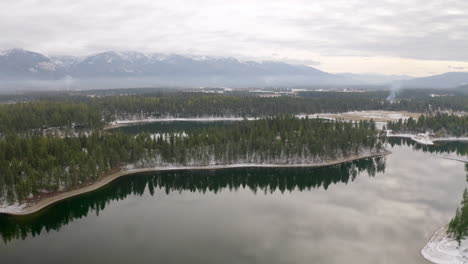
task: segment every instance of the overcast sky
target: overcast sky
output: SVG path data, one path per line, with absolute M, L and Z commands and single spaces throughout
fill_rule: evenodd
M 418 76 L 454 71 L 468 71 L 468 0 L 324 0 L 320 1 L 304 0 L 273 1 L 269 0 L 184 0 L 46 0 L 0 0 L 0 50 L 18 47 L 48 54 L 84 55 L 109 50 L 125 50 L 219 56 L 234 56 L 242 59 L 271 60 L 281 60 L 293 63 L 303 63 L 329 72 L 375 72 L 389 74 L 406 74 Z

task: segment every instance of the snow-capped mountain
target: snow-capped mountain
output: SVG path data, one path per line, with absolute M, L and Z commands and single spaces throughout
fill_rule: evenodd
M 293 65 L 281 62 L 271 61 L 256 62 L 252 61 L 241 61 L 234 58 L 222 58 L 202 56 L 190 56 L 157 54 L 146 54 L 138 52 L 122 52 L 108 51 L 84 57 L 74 57 L 68 56 L 50 57 L 34 52 L 19 49 L 15 49 L 0 53 L 0 80 L 59 80 L 66 78 L 85 80 L 100 79 L 124 80 L 137 79 L 153 80 L 153 84 L 198 85 L 280 85 L 284 84 L 303 85 L 344 84 L 357 83 L 350 78 L 327 73 L 305 65 Z
M 18 49 L 13 49 L 0 53 L 0 79 L 7 79 L 26 78 L 35 79 L 52 79 L 57 78 L 63 75 L 61 68 L 47 57 L 39 53 Z

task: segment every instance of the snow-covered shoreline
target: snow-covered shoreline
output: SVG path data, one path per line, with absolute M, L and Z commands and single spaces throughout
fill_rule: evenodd
M 458 246 L 458 242 L 448 236 L 446 232 L 447 230 L 447 225 L 434 233 L 433 237 L 430 240 L 426 245 L 421 251 L 421 255 L 427 260 L 433 263 L 438 264 L 468 264 L 468 239 L 462 240 L 461 246 Z
M 428 136 L 424 136 L 412 134 L 387 134 L 387 137 L 392 138 L 390 137 L 403 138 L 407 138 L 411 139 L 416 142 L 421 144 L 428 145 L 434 145 L 434 141 Z
M 332 120 L 342 119 L 347 120 L 367 120 L 374 119 L 374 121 L 395 121 L 401 118 L 405 120 L 411 117 L 415 117 L 421 115 L 420 113 L 412 113 L 401 111 L 390 111 L 370 110 L 368 111 L 353 111 L 341 113 L 322 113 L 308 114 L 304 113 L 295 115 L 299 118 L 317 118 Z M 143 118 L 135 116 L 134 118 L 122 119 L 117 119 L 105 127 L 105 129 L 110 129 L 125 126 L 148 123 L 159 122 L 189 121 L 192 122 L 204 122 L 227 121 L 240 121 L 245 119 L 250 120 L 255 120 L 255 117 L 248 117 L 246 118 L 238 116 L 219 117 L 213 116 L 206 116 L 185 118 L 171 117 L 151 117 Z
M 355 120 L 368 120 L 372 119 L 375 121 L 398 121 L 399 119 L 406 120 L 410 118 L 410 117 L 414 118 L 418 118 L 423 113 L 413 113 L 405 111 L 395 111 L 373 110 L 368 110 L 364 111 L 352 111 L 340 113 L 319 113 L 318 116 L 320 117 L 324 117 L 336 119 Z
M 434 145 L 434 142 L 438 142 L 459 141 L 468 141 L 468 137 L 438 137 L 436 138 L 425 135 L 407 134 L 387 134 L 387 137 L 404 138 L 408 138 L 413 140 L 418 143 L 426 145 Z
M 116 179 L 123 176 L 139 173 L 159 171 L 182 170 L 209 170 L 220 169 L 258 167 L 266 168 L 267 167 L 277 168 L 282 167 L 286 168 L 291 167 L 322 167 L 340 164 L 346 162 L 363 159 L 388 155 L 390 151 L 384 151 L 379 153 L 368 153 L 335 160 L 324 161 L 315 163 L 297 164 L 269 164 L 247 163 L 243 163 L 223 165 L 197 166 L 172 166 L 143 168 L 132 168 L 130 165 L 115 173 L 110 174 L 87 186 L 77 189 L 60 193 L 43 199 L 32 204 L 25 204 L 8 206 L 4 207 L 0 205 L 0 214 L 18 215 L 16 216 L 32 214 L 41 210 L 50 205 L 65 199 L 96 190 L 106 185 Z
M 20 204 L 16 203 L 11 205 L 0 203 L 0 213 L 9 213 L 7 214 L 21 213 L 27 206 L 27 204 Z
M 133 119 L 118 119 L 109 124 L 104 127 L 104 130 L 110 129 L 127 126 L 142 124 L 150 123 L 165 122 L 210 122 L 233 121 L 241 121 L 245 119 L 250 120 L 255 120 L 255 118 L 251 117 L 246 118 L 242 117 L 203 117 L 185 118 L 166 117 L 162 118 L 155 118 Z
M 118 124 L 141 123 L 160 122 L 184 121 L 199 122 L 221 121 L 237 121 L 245 119 L 243 117 L 198 117 L 196 118 L 156 118 L 140 119 L 136 119 L 116 120 L 115 123 Z M 255 119 L 253 118 L 246 118 L 246 119 L 251 120 Z

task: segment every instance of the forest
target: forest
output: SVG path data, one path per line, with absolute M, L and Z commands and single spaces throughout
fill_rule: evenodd
M 8 203 L 21 202 L 38 194 L 73 189 L 87 183 L 95 181 L 100 175 L 110 169 L 125 166 L 135 167 L 180 166 L 195 166 L 242 163 L 307 164 L 342 158 L 363 153 L 379 152 L 383 150 L 383 136 L 376 130 L 374 122 L 363 121 L 356 123 L 318 119 L 298 118 L 291 116 L 280 116 L 272 118 L 266 118 L 250 121 L 235 122 L 229 127 L 218 126 L 182 132 L 150 134 L 146 133 L 135 135 L 109 131 L 102 132 L 98 130 L 92 133 L 81 133 L 77 136 L 42 135 L 32 134 L 25 135 L 10 133 L 0 139 L 0 198 Z
M 402 91 L 394 101 L 387 100 L 388 91 L 346 92 L 316 92 L 312 91 L 300 92 L 295 96 L 261 97 L 247 93 L 209 94 L 194 92 L 157 92 L 145 94 L 127 95 L 118 95 L 118 89 L 110 96 L 96 96 L 90 93 L 53 96 L 44 96 L 25 101 L 17 101 L 13 103 L 0 104 L 0 134 L 9 133 L 24 133 L 41 132 L 46 128 L 54 128 L 59 129 L 64 133 L 68 130 L 90 130 L 99 129 L 117 119 L 136 119 L 170 117 L 260 117 L 288 114 L 302 114 L 331 113 L 364 110 L 401 110 L 424 113 L 432 113 L 447 109 L 464 111 L 468 110 L 468 96 L 464 94 L 453 96 L 445 96 L 431 97 L 430 91 Z
M 104 120 L 99 108 L 94 105 L 87 103 L 78 101 L 62 100 L 54 99 L 56 100 L 41 100 L 29 102 L 9 104 L 0 104 L 0 134 L 17 133 L 30 133 L 40 134 L 46 129 L 57 128 L 66 129 L 70 129 L 74 131 L 86 129 L 98 129 L 104 126 Z
M 460 244 L 462 239 L 468 237 L 468 189 L 465 189 L 462 198 L 461 207 L 457 208 L 455 215 L 450 221 L 448 225 L 447 233 L 451 235 Z M 468 164 L 465 165 L 465 170 L 468 170 Z M 468 180 L 468 174 L 467 176 L 467 182 Z
M 395 132 L 420 133 L 430 132 L 438 136 L 454 136 L 459 137 L 468 135 L 468 116 L 459 116 L 452 114 L 445 114 L 439 112 L 433 115 L 422 115 L 416 120 L 412 118 L 403 121 L 402 119 L 395 122 L 390 122 L 387 124 L 387 128 Z

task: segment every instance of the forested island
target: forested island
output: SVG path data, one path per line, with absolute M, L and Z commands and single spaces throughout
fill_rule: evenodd
M 185 132 L 154 134 L 143 133 L 136 136 L 118 132 L 103 132 L 96 130 L 90 133 L 81 133 L 77 135 L 44 135 L 32 132 L 16 133 L 5 132 L 0 141 L 0 197 L 9 204 L 17 202 L 22 203 L 42 193 L 60 192 L 73 189 L 96 180 L 104 173 L 114 168 L 147 168 L 193 166 L 205 166 L 235 164 L 300 164 L 305 165 L 324 164 L 328 161 L 384 154 L 383 143 L 384 137 L 375 127 L 375 122 L 362 121 L 357 123 L 304 118 L 300 119 L 292 116 L 279 116 L 251 121 L 244 120 L 227 127 L 220 126 L 209 128 L 197 129 Z

